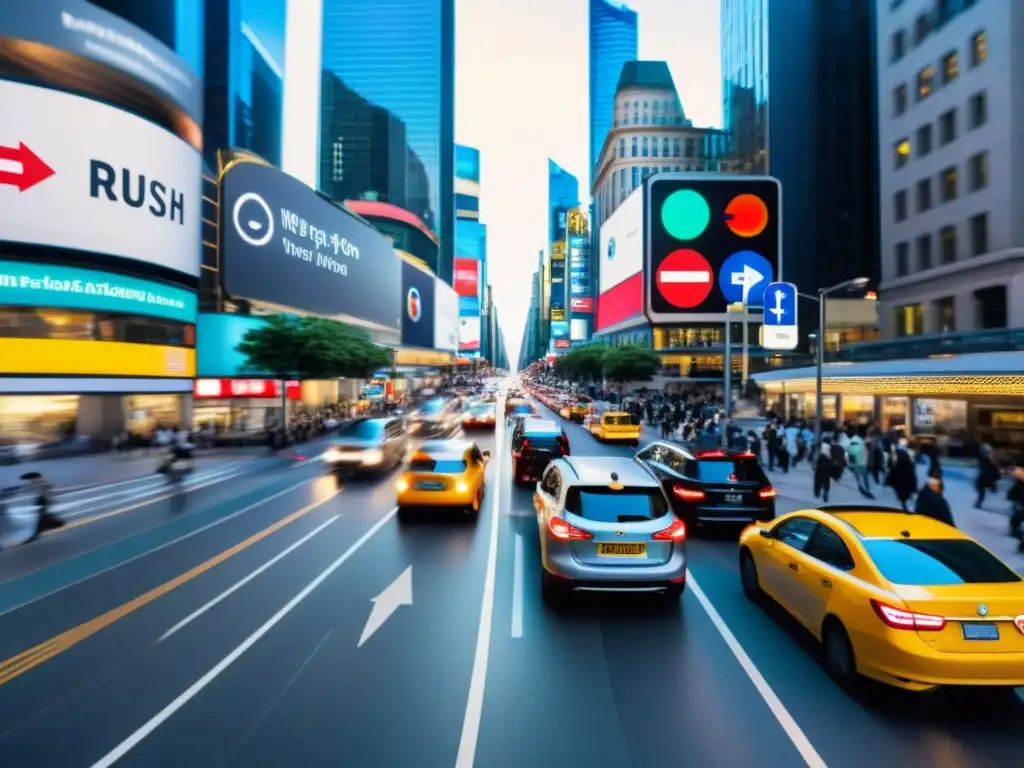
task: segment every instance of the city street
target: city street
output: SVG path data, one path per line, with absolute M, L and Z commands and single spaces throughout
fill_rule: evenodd
M 257 471 L 227 474 L 185 496 L 184 510 L 159 496 L 126 512 L 115 507 L 0 556 L 0 664 L 0 765 L 38 768 L 92 766 L 337 766 L 499 768 L 660 768 L 664 766 L 1004 766 L 1019 763 L 1024 700 L 980 692 L 918 696 L 871 689 L 861 702 L 840 691 L 823 672 L 810 639 L 776 611 L 751 605 L 740 591 L 734 536 L 692 536 L 689 542 L 690 575 L 679 605 L 633 597 L 581 597 L 554 611 L 541 603 L 537 531 L 530 490 L 512 487 L 503 430 L 475 437 L 492 454 L 485 503 L 478 522 L 458 518 L 397 521 L 393 479 L 337 481 L 313 460 L 261 459 Z M 579 427 L 563 421 L 575 455 L 632 455 L 632 448 L 601 446 Z M 782 495 L 780 513 L 804 504 Z

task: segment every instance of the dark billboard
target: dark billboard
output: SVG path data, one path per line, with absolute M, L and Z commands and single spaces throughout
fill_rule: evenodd
M 220 252 L 224 290 L 233 298 L 264 302 L 312 314 L 343 320 L 350 317 L 381 329 L 400 331 L 404 296 L 396 288 L 402 281 L 401 261 L 387 240 L 372 227 L 326 201 L 299 180 L 274 168 L 249 161 L 235 164 L 222 176 Z
M 402 273 L 402 294 L 404 303 L 401 328 L 401 342 L 403 346 L 417 347 L 430 349 L 434 348 L 435 278 L 431 273 L 413 264 L 403 260 L 401 265 Z

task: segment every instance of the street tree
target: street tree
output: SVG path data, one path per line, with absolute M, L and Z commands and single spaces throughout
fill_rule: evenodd
M 624 389 L 625 383 L 631 381 L 650 381 L 661 368 L 661 358 L 657 353 L 644 347 L 626 345 L 617 347 L 608 347 L 602 359 L 603 365 L 603 373 L 606 379 L 616 382 L 620 385 L 620 389 Z

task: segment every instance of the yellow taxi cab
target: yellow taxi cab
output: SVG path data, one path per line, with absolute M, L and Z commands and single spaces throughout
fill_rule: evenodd
M 398 513 L 400 518 L 407 518 L 413 509 L 424 508 L 451 508 L 462 509 L 475 518 L 479 513 L 485 490 L 486 467 L 490 459 L 490 451 L 481 451 L 477 444 L 471 441 L 436 440 L 425 442 L 413 453 L 396 484 Z
M 608 411 L 601 414 L 599 418 L 592 419 L 589 425 L 589 429 L 592 435 L 602 442 L 627 442 L 635 446 L 639 444 L 641 433 L 641 426 L 633 423 L 632 417 L 627 412 Z
M 740 572 L 743 591 L 754 601 L 767 593 L 822 643 L 825 668 L 838 683 L 848 687 L 864 677 L 906 690 L 925 691 L 944 686 L 982 686 L 1012 688 L 1024 686 L 1024 579 L 977 542 L 959 530 L 928 517 L 880 507 L 860 506 L 832 506 L 786 513 L 770 525 L 756 524 L 746 529 L 740 539 Z
M 567 403 L 560 411 L 561 416 L 572 422 L 578 423 L 582 423 L 590 411 L 590 398 L 580 396 L 573 402 Z

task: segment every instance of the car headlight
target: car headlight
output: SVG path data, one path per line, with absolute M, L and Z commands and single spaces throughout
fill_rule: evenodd
M 362 457 L 362 464 L 378 464 L 382 462 L 384 457 L 383 455 L 383 451 L 379 449 L 370 449 L 363 452 Z
M 399 479 L 396 483 L 396 489 L 399 493 L 407 491 L 409 487 L 408 481 L 404 479 Z
M 462 481 L 458 481 L 455 486 L 458 493 L 464 493 L 468 492 L 469 488 L 467 484 Z
M 340 457 L 340 452 L 335 448 L 330 448 L 325 452 L 323 457 L 324 461 L 330 463 L 337 462 Z

